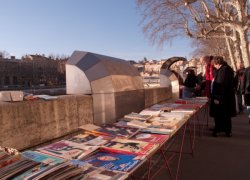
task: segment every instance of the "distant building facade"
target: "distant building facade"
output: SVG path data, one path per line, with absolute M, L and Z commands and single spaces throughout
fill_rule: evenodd
M 37 86 L 52 86 L 50 87 L 56 86 L 65 85 L 65 69 L 66 59 L 62 60 L 55 60 L 39 55 L 29 55 L 21 59 L 17 59 L 13 56 L 9 59 L 3 58 L 0 56 L 0 90 L 9 89 L 14 89 L 33 88 Z

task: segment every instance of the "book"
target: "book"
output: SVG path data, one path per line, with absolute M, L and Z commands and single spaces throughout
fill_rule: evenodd
M 155 117 L 154 119 L 153 117 L 151 124 L 156 127 L 171 129 L 176 129 L 179 125 L 180 123 L 183 119 L 178 118 L 174 117 Z
M 148 133 L 138 132 L 137 134 L 130 138 L 133 139 L 143 141 L 152 143 L 156 143 L 161 144 L 165 142 L 166 142 L 169 137 L 169 135 L 159 134 L 154 134 Z
M 188 114 L 192 114 L 196 111 L 193 109 L 187 109 L 181 108 L 183 109 L 180 108 L 178 109 L 171 110 L 171 112 L 182 112 Z
M 153 108 L 147 108 L 143 110 L 138 114 L 143 115 L 150 115 L 151 117 L 154 116 L 159 116 L 161 112 L 161 108 L 160 110 Z
M 114 152 L 130 154 L 143 154 L 148 155 L 158 147 L 158 144 L 151 143 L 143 141 L 127 139 L 115 138 L 103 146 L 103 149 Z
M 153 116 L 151 115 L 145 115 L 137 113 L 132 112 L 132 113 L 125 115 L 124 118 L 132 119 L 137 120 L 145 120 L 145 121 L 151 118 Z
M 103 150 L 97 152 L 93 155 L 84 160 L 83 163 L 88 164 L 90 164 L 96 167 L 102 167 L 109 170 L 114 171 L 129 172 L 141 162 L 141 156 L 138 156 L 134 154 L 128 154 L 116 153 L 104 151 Z
M 144 122 L 146 121 L 135 120 L 127 121 L 121 120 L 113 124 L 117 125 L 115 126 L 125 127 L 140 128 L 145 128 L 149 126 L 151 124 Z
M 82 144 L 75 143 L 71 141 L 63 140 L 62 141 L 56 142 L 51 144 L 44 147 L 43 147 L 36 149 L 40 152 L 54 156 L 63 158 L 68 159 L 76 159 L 84 157 L 88 155 L 94 151 L 98 149 L 98 146 L 89 146 Z
M 128 138 L 132 136 L 138 132 L 139 130 L 138 128 L 124 127 L 119 127 L 112 124 L 108 124 L 100 126 L 92 125 L 94 124 L 88 124 L 80 127 L 79 128 L 89 131 L 99 134 L 115 137 L 117 136 L 120 137 Z
M 13 179 L 17 176 L 18 176 L 23 173 L 24 173 L 28 170 L 33 168 L 40 164 L 40 163 L 24 158 L 21 158 L 21 159 L 11 164 L 0 169 L 0 179 Z
M 85 175 L 81 168 L 75 166 L 68 162 L 64 162 L 59 164 L 58 164 L 51 166 L 50 166 L 47 168 L 39 171 L 28 176 L 23 179 L 26 180 L 30 180 L 47 179 L 72 179 L 77 177 L 78 179 L 82 179 Z
M 189 115 L 189 114 L 185 113 L 187 112 L 182 112 L 173 111 L 169 112 L 165 112 L 161 113 L 160 117 L 161 116 L 162 117 L 171 118 L 184 119 L 190 116 Z
M 106 143 L 107 143 L 110 138 L 111 137 L 106 136 L 96 135 L 97 134 L 83 133 L 85 134 L 80 134 L 69 139 L 67 140 L 70 141 L 71 141 L 75 143 L 88 145 L 89 146 L 100 146 Z
M 28 159 L 30 159 L 34 161 L 39 162 L 50 165 L 53 165 L 61 163 L 65 161 L 65 159 L 54 157 L 56 156 L 51 156 L 47 154 L 40 153 L 35 151 L 29 151 L 31 150 L 22 152 L 22 156 Z
M 169 129 L 156 127 L 151 125 L 152 126 L 147 127 L 149 128 L 141 129 L 140 132 L 148 133 L 159 134 L 173 135 L 171 134 L 175 131 L 173 129 Z
M 59 98 L 57 96 L 43 95 L 35 95 L 32 97 L 41 99 L 46 100 L 53 100 Z
M 125 173 L 119 172 L 107 170 L 107 169 L 100 167 L 101 168 L 97 168 L 93 169 L 93 171 L 88 172 L 86 176 L 83 180 L 123 180 L 127 178 L 129 176 Z
M 19 154 L 11 155 L 4 151 L 0 151 L 0 168 L 4 167 L 15 162 L 20 160 L 21 159 L 21 155 Z

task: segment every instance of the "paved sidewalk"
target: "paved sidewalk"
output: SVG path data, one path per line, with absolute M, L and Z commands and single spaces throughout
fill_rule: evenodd
M 179 180 L 250 180 L 250 126 L 246 112 L 245 112 L 232 119 L 232 137 L 225 137 L 224 133 L 215 138 L 210 135 L 213 133 L 206 128 L 205 127 L 203 136 L 196 138 L 195 151 L 194 157 L 187 155 L 183 155 L 180 169 L 180 173 L 178 177 Z M 159 180 L 163 180 L 167 179 L 166 172 L 161 172 L 155 179 Z M 211 117 L 209 120 L 209 127 L 213 127 L 213 120 Z

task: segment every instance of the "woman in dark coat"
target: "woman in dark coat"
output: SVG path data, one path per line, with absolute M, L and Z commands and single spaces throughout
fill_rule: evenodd
M 229 66 L 227 64 L 221 56 L 215 56 L 213 59 L 214 66 L 216 69 L 214 79 L 212 83 L 212 92 L 211 97 L 210 112 L 210 116 L 215 118 L 214 119 L 215 123 L 215 128 L 213 132 L 213 136 L 216 137 L 218 132 L 225 132 L 227 137 L 231 137 L 231 132 L 232 128 L 231 117 L 234 117 L 236 114 L 235 98 L 234 85 L 234 74 L 233 69 Z
M 243 78 L 241 86 L 241 91 L 244 97 L 244 103 L 247 107 L 247 109 L 249 117 L 249 124 L 250 122 L 250 67 L 249 67 L 245 69 L 243 76 Z

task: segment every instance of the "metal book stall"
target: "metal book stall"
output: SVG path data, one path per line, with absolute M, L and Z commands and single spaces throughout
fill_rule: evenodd
M 145 100 L 144 87 L 142 78 L 136 68 L 134 67 L 127 61 L 107 56 L 81 51 L 75 51 L 67 62 L 66 67 L 66 88 L 67 94 L 91 94 L 93 98 L 94 122 L 96 124 L 101 124 L 115 122 L 115 120 L 122 117 L 122 116 L 131 112 L 138 112 L 144 108 L 144 98 Z
M 85 176 L 85 172 L 89 171 L 88 166 L 82 162 L 90 162 L 91 158 L 98 149 L 111 147 L 118 135 L 113 129 L 121 130 L 126 128 L 129 133 L 130 126 L 118 126 L 117 121 L 136 111 L 138 116 L 145 116 L 141 113 L 145 110 L 145 97 L 142 79 L 136 69 L 127 62 L 123 60 L 87 52 L 75 51 L 67 63 L 66 68 L 67 94 L 92 94 L 93 99 L 94 123 L 90 125 L 94 129 L 86 128 L 89 125 L 83 125 L 82 129 L 89 130 L 90 136 L 96 136 L 98 141 L 92 141 L 91 151 L 83 144 L 78 142 L 79 138 L 75 137 L 50 144 L 44 147 L 39 148 L 33 152 L 29 151 L 22 154 L 37 159 L 48 159 L 50 164 L 53 163 L 50 170 L 55 168 L 57 173 L 49 175 L 45 168 L 38 163 L 32 162 L 22 158 L 17 165 L 18 172 L 9 173 L 9 168 L 0 168 L 0 177 L 6 177 L 10 178 L 24 170 L 19 168 L 19 164 L 26 164 L 25 168 L 38 166 L 43 170 L 37 172 L 28 179 L 39 177 L 70 177 L 77 172 L 81 178 Z M 116 167 L 123 170 L 116 170 L 110 169 L 110 163 L 106 167 L 111 179 L 152 179 L 158 175 L 162 171 L 167 173 L 166 178 L 178 180 L 182 156 L 186 154 L 194 155 L 194 151 L 196 131 L 201 135 L 203 129 L 203 125 L 200 119 L 207 120 L 207 99 L 203 98 L 193 98 L 191 99 L 177 99 L 170 103 L 159 104 L 159 106 L 170 106 L 166 113 L 182 111 L 183 115 L 174 128 L 160 128 L 160 125 L 154 130 L 164 130 L 162 141 L 139 142 L 150 145 L 145 153 L 135 154 L 128 151 L 126 156 L 140 158 L 132 161 L 133 166 L 127 170 L 124 163 Z M 176 81 L 176 76 L 163 70 L 162 77 L 166 82 L 164 86 L 173 85 L 177 85 L 176 82 L 172 83 L 170 81 Z M 108 134 L 104 139 L 100 139 L 103 134 L 98 132 L 98 129 L 105 126 L 112 126 L 106 129 L 113 132 L 112 139 L 108 139 Z M 120 138 L 120 143 L 129 142 L 129 147 L 140 141 L 134 138 L 135 133 L 133 136 Z M 149 128 L 138 128 L 136 133 L 161 134 L 160 131 L 155 132 L 147 130 L 153 129 L 149 124 Z M 125 153 L 122 148 L 128 147 L 124 145 L 117 152 L 121 154 Z M 99 172 L 104 172 L 103 168 L 101 169 L 95 169 L 92 174 Z M 69 173 L 63 174 L 59 169 L 68 169 Z M 7 155 L 0 150 L 0 159 Z M 176 168 L 171 164 L 176 159 Z M 103 160 L 98 159 L 98 163 L 94 162 L 95 166 Z M 159 108 L 159 113 L 164 113 L 163 109 Z M 104 144 L 96 144 L 101 141 Z M 71 173 L 71 169 L 75 172 Z M 106 155 L 105 160 L 108 160 Z M 28 173 L 33 173 L 32 170 Z M 9 165 L 13 168 L 15 166 Z
M 69 60 L 66 65 L 66 71 L 67 93 L 70 94 L 92 94 L 93 98 L 94 119 L 94 123 L 98 125 L 113 122 L 125 115 L 131 112 L 138 112 L 144 108 L 144 100 L 143 83 L 138 71 L 127 62 L 123 60 L 115 58 L 92 53 L 79 51 L 75 51 Z M 200 134 L 201 130 L 201 125 L 197 114 L 200 109 L 199 110 L 186 119 L 181 126 L 179 126 L 171 135 L 172 143 L 179 134 L 181 138 L 181 143 L 178 150 L 172 151 L 174 156 L 178 153 L 179 157 L 175 176 L 177 180 L 184 143 L 187 127 L 189 131 L 190 146 L 192 155 L 194 152 L 194 147 L 196 127 L 198 125 Z M 169 162 L 173 156 L 168 159 L 165 154 L 166 151 L 170 152 L 170 140 L 166 141 L 154 153 L 147 157 L 147 161 L 148 165 L 147 170 L 147 179 L 152 179 L 159 171 L 161 169 L 165 167 L 169 172 L 171 179 L 174 178 L 169 166 Z M 172 86 L 173 99 L 179 99 L 179 82 L 180 76 L 174 72 L 170 70 L 172 64 L 178 61 L 186 61 L 186 59 L 181 57 L 173 57 L 164 63 L 160 72 L 160 83 L 161 87 L 165 87 Z M 164 162 L 155 174 L 152 172 L 153 162 L 153 155 L 157 153 L 160 154 L 164 160 Z M 130 172 L 130 177 L 134 178 L 134 173 Z M 192 126 L 190 122 L 194 118 Z

